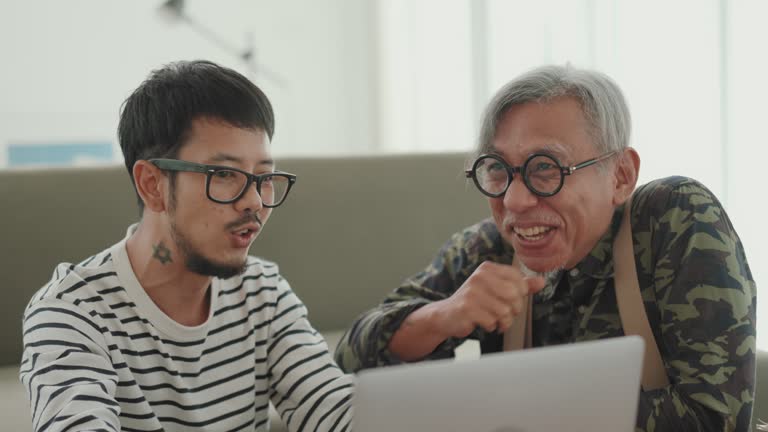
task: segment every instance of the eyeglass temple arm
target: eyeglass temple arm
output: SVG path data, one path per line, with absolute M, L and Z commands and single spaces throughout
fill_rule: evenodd
M 612 156 L 618 152 L 613 151 L 605 154 L 596 158 L 586 161 L 576 165 L 565 168 L 563 168 L 563 173 L 567 175 L 571 174 L 575 171 L 589 166 L 595 164 Z
M 158 168 L 178 171 L 199 172 L 204 173 L 208 171 L 207 167 L 203 165 L 190 162 L 171 159 L 154 159 L 149 161 L 155 164 Z

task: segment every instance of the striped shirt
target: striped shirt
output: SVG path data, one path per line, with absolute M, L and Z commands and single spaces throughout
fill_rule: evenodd
M 249 256 L 246 273 L 229 279 L 213 279 L 210 288 L 210 314 L 206 322 L 196 327 L 182 326 L 163 313 L 140 286 L 129 261 L 124 240 L 77 265 L 62 264 L 57 267 L 51 281 L 33 297 L 25 312 L 23 326 L 24 348 L 20 376 L 29 396 L 34 431 L 180 431 L 199 430 L 232 431 L 269 431 L 268 406 L 271 400 L 291 431 L 348 431 L 351 417 L 352 376 L 343 374 L 332 360 L 322 336 L 307 321 L 307 310 L 278 272 L 276 264 Z

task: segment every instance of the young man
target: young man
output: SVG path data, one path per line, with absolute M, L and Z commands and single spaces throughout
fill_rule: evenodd
M 620 336 L 624 334 L 614 286 L 613 245 L 625 211 L 629 211 L 637 277 L 648 318 L 669 385 L 641 392 L 637 423 L 638 431 L 748 431 L 755 384 L 755 320 L 756 288 L 740 241 L 722 206 L 709 190 L 694 180 L 681 177 L 662 178 L 635 189 L 640 164 L 637 152 L 629 146 L 630 116 L 623 95 L 613 81 L 599 73 L 567 67 L 543 67 L 522 76 L 503 87 L 491 101 L 484 116 L 477 155 L 467 174 L 488 199 L 493 217 L 456 234 L 439 253 L 430 266 L 395 290 L 380 306 L 362 315 L 347 333 L 336 351 L 337 361 L 347 372 L 406 361 L 451 357 L 456 346 L 469 337 L 479 340 L 483 353 L 503 350 L 503 334 L 532 300 L 530 346 L 542 346 Z M 542 415 L 557 415 L 556 411 L 542 407 Z M 631 208 L 624 205 L 632 195 Z
M 61 264 L 56 268 L 52 280 L 33 297 L 24 315 L 24 350 L 20 376 L 29 393 L 35 431 L 110 431 L 269 430 L 268 406 L 271 399 L 290 430 L 339 431 L 349 429 L 352 379 L 341 372 L 333 361 L 323 339 L 306 320 L 307 311 L 271 262 L 249 256 L 247 252 L 273 211 L 285 199 L 297 177 L 277 170 L 269 152 L 274 125 L 272 106 L 261 90 L 235 71 L 204 61 L 174 63 L 155 71 L 125 102 L 120 118 L 119 137 L 128 170 L 139 198 L 141 222 L 129 227 L 125 239 L 77 265 Z

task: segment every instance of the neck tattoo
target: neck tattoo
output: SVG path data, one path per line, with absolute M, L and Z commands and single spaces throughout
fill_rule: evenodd
M 159 261 L 164 265 L 168 263 L 172 262 L 171 255 L 171 251 L 164 245 L 162 241 L 153 247 L 154 252 L 153 253 L 153 257 Z

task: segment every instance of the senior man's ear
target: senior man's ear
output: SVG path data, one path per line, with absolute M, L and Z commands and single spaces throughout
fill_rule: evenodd
M 640 164 L 640 160 L 639 155 L 635 149 L 628 147 L 618 156 L 614 174 L 615 178 L 614 203 L 617 206 L 624 203 L 630 197 L 634 190 L 638 179 Z

